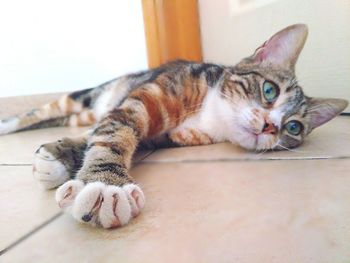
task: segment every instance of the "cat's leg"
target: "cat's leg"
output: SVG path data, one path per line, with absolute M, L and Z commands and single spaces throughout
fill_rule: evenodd
M 200 131 L 196 129 L 187 128 L 184 128 L 180 129 L 176 129 L 170 132 L 168 137 L 171 141 L 179 146 L 188 146 L 207 145 L 212 144 L 214 143 L 214 139 L 212 138 L 207 134 Z
M 67 182 L 57 189 L 56 195 L 56 199 L 60 207 L 71 213 L 76 220 L 94 225 L 98 225 L 107 228 L 111 228 L 121 226 L 129 222 L 131 218 L 137 216 L 140 212 L 144 205 L 145 199 L 142 191 L 130 176 L 128 172 L 130 165 L 132 156 L 145 129 L 145 114 L 142 114 L 142 110 L 118 109 L 112 112 L 100 121 L 89 138 L 84 160 L 83 164 L 76 176 L 76 179 Z
M 76 172 L 81 168 L 84 155 L 87 145 L 87 134 L 82 135 L 82 136 L 74 138 L 64 138 L 55 142 L 44 144 L 39 147 L 35 153 L 33 165 L 33 174 L 35 179 L 46 189 L 52 189 L 75 177 Z

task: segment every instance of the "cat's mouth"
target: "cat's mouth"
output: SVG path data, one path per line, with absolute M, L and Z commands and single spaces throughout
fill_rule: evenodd
M 258 133 L 249 127 L 241 126 L 240 127 L 241 132 L 240 133 L 239 132 L 240 136 L 236 137 L 234 141 L 242 147 L 249 150 L 254 150 L 258 147 L 259 143 L 259 138 L 261 134 Z
M 262 133 L 256 134 L 257 133 L 252 133 L 252 137 L 254 138 L 254 148 L 258 150 L 259 147 L 261 143 L 260 144 L 261 140 L 263 134 Z
M 267 134 L 263 132 L 259 132 L 255 129 L 248 128 L 246 127 L 242 127 L 243 130 L 245 134 L 245 138 L 237 143 L 241 144 L 240 145 L 247 149 L 252 150 L 262 150 L 271 149 L 274 144 L 274 142 L 276 138 L 274 134 Z

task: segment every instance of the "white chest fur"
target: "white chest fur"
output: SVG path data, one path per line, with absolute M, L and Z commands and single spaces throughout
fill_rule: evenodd
M 226 101 L 220 97 L 219 90 L 216 88 L 210 88 L 204 100 L 200 111 L 196 115 L 192 116 L 187 119 L 179 126 L 171 132 L 180 132 L 183 130 L 190 129 L 197 130 L 208 135 L 213 141 L 218 142 L 226 141 L 229 137 L 228 133 L 230 129 L 230 125 L 228 122 L 228 118 L 232 110 L 227 101 Z

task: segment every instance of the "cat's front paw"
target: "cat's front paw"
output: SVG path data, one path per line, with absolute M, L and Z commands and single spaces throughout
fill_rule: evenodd
M 56 200 L 59 206 L 64 209 L 74 217 L 78 221 L 84 223 L 88 223 L 95 226 L 101 226 L 104 228 L 113 228 L 122 226 L 128 223 L 131 219 L 139 214 L 145 203 L 144 195 L 140 187 L 135 184 L 128 184 L 121 186 L 107 185 L 100 182 L 96 182 L 85 184 L 79 180 L 72 180 L 67 182 L 57 189 L 56 194 Z
M 66 168 L 66 167 L 62 161 L 54 156 L 54 154 L 46 149 L 45 144 L 36 151 L 34 158 L 33 167 L 33 174 L 35 179 L 46 189 L 51 189 L 57 187 L 65 182 L 70 179 L 70 175 Z
M 44 188 L 49 189 L 54 188 L 73 178 L 76 172 L 81 166 L 86 146 L 86 142 L 83 137 L 73 138 L 75 139 L 65 138 L 60 140 L 42 145 L 39 148 L 35 153 L 33 165 L 33 175 Z

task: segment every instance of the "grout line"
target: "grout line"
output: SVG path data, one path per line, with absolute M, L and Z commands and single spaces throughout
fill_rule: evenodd
M 30 163 L 24 163 L 20 164 L 14 163 L 0 163 L 0 167 L 3 166 L 31 166 L 34 164 Z M 151 150 L 146 154 L 136 162 L 133 164 L 135 165 L 141 162 L 148 157 L 153 154 L 156 150 L 154 149 Z
M 0 166 L 32 166 L 32 164 L 13 164 L 5 163 L 7 164 L 3 163 L 0 163 Z
M 0 256 L 7 252 L 28 238 L 32 235 L 40 230 L 55 220 L 63 214 L 63 212 L 60 212 L 58 213 L 43 223 L 26 234 L 11 244 L 0 251 Z
M 301 161 L 306 160 L 304 161 L 315 160 L 335 160 L 350 159 L 350 156 L 339 156 L 335 157 L 302 157 L 280 158 L 271 158 L 259 159 L 247 158 L 237 159 L 239 158 L 233 159 L 229 159 L 225 158 L 208 160 L 203 159 L 199 159 L 175 160 L 165 160 L 151 161 L 153 160 L 147 161 L 147 160 L 139 162 L 138 164 L 161 164 L 182 163 L 207 163 L 228 162 L 252 162 L 256 161 L 260 162 L 269 161 L 286 161 L 284 160 L 291 161 L 295 160 L 297 161 Z

